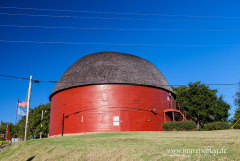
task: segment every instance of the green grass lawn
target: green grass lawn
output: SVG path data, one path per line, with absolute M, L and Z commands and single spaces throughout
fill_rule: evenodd
M 116 132 L 100 133 L 72 136 L 59 137 L 43 139 L 32 140 L 25 142 L 14 143 L 11 146 L 0 153 L 0 160 L 14 160 L 18 161 L 23 160 L 60 160 L 105 160 L 103 161 L 112 160 L 191 160 L 202 160 L 206 161 L 211 160 L 240 160 L 240 130 L 222 130 L 220 131 L 170 131 L 148 132 Z M 175 153 L 167 150 L 175 149 Z M 182 153 L 178 150 L 182 150 Z

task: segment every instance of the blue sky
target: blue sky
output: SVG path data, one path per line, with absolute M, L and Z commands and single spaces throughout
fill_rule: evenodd
M 29 78 L 31 74 L 35 80 L 49 80 L 58 81 L 64 72 L 77 60 L 86 55 L 97 52 L 106 51 L 113 51 L 131 54 L 147 59 L 158 67 L 171 85 L 185 85 L 192 81 L 200 81 L 206 84 L 236 83 L 240 81 L 240 76 L 239 72 L 240 66 L 239 60 L 240 56 L 240 10 L 239 12 L 240 1 L 211 1 L 196 0 L 192 1 L 178 0 L 164 1 L 160 0 L 152 1 L 141 0 L 135 1 L 124 0 L 118 1 L 98 1 L 94 0 L 82 1 L 75 1 L 71 0 L 67 1 L 33 1 L 1 0 L 0 3 L 0 75 L 8 75 Z M 0 78 L 9 80 L 0 80 L 0 118 L 5 122 L 15 122 L 16 101 L 18 96 L 20 100 L 25 100 L 28 88 L 29 82 L 25 80 L 12 79 L 1 77 Z M 45 103 L 49 102 L 49 96 L 56 84 L 52 83 L 42 82 L 32 86 L 31 107 L 37 106 L 41 103 Z M 219 90 L 219 94 L 225 95 L 224 100 L 232 106 L 230 112 L 233 116 L 235 108 L 233 96 L 237 90 L 237 86 L 222 86 L 210 86 L 210 88 Z M 53 43 L 48 42 L 58 42 L 85 43 L 83 44 Z M 53 10 L 43 10 L 26 9 L 26 8 L 49 9 Z M 54 11 L 54 10 L 72 10 L 70 11 Z M 35 41 L 33 42 L 21 42 L 19 41 Z M 95 11 L 93 12 L 82 12 L 83 11 Z M 44 28 L 40 27 L 35 26 L 44 26 Z

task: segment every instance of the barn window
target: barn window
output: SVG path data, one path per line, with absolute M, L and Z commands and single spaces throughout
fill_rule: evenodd
M 150 115 L 145 115 L 145 121 L 148 122 L 150 121 Z
M 105 122 L 106 120 L 106 114 L 99 113 L 101 114 L 97 114 L 97 122 Z
M 83 115 L 78 115 L 77 118 L 77 123 L 82 123 L 83 121 Z
M 107 101 L 108 99 L 108 97 L 107 92 L 104 92 L 102 96 L 102 101 Z

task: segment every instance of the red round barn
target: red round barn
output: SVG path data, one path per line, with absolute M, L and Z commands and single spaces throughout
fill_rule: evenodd
M 63 74 L 50 96 L 51 104 L 50 131 L 49 136 L 83 133 L 86 132 L 122 131 L 163 131 L 162 124 L 167 121 L 174 121 L 174 116 L 169 109 L 171 102 L 174 102 L 174 93 L 168 82 L 158 68 L 148 61 L 142 58 L 132 55 L 114 52 L 100 52 L 85 56 L 76 62 Z

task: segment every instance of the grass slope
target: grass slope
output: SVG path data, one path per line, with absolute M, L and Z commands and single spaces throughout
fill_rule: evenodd
M 101 133 L 61 137 L 32 140 L 25 142 L 21 142 L 13 144 L 11 146 L 0 153 L 0 160 L 15 160 L 19 161 L 24 160 L 89 160 L 156 160 L 205 160 L 203 161 L 212 160 L 240 160 L 240 130 L 223 130 L 221 131 L 175 131 L 153 132 L 117 132 Z M 175 151 L 175 153 L 171 153 L 166 149 L 200 149 L 200 151 L 211 147 L 212 153 L 205 151 L 205 153 L 195 152 L 190 153 L 190 151 L 183 153 Z M 218 149 L 221 150 L 222 148 L 226 149 L 225 153 L 213 154 L 214 150 Z

